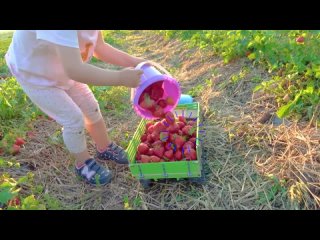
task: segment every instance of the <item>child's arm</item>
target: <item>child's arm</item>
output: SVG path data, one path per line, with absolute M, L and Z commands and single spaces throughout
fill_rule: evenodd
M 144 71 L 132 69 L 125 69 L 118 71 L 105 70 L 83 62 L 81 56 L 80 50 L 77 48 L 68 47 L 57 45 L 56 49 L 66 73 L 69 78 L 79 82 L 99 86 L 103 86 L 107 85 L 112 86 L 125 86 L 133 88 L 137 87 L 140 83 L 140 78 L 143 72 Z
M 137 65 L 141 62 L 146 61 L 142 58 L 136 57 L 128 54 L 120 50 L 119 50 L 104 42 L 104 41 L 101 30 L 100 32 L 99 30 L 99 34 L 96 47 L 95 46 L 94 56 L 104 62 L 124 67 L 134 67 Z

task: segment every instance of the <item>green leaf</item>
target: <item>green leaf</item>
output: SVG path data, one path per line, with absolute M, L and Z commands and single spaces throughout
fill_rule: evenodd
M 31 195 L 27 197 L 23 200 L 22 205 L 22 209 L 25 210 L 44 210 L 46 209 L 44 205 L 39 203 L 35 198 L 34 195 Z
M 285 117 L 289 113 L 291 109 L 297 102 L 300 99 L 301 95 L 301 91 L 300 93 L 296 95 L 295 99 L 287 104 L 279 108 L 279 110 L 277 111 L 277 115 L 280 119 L 281 118 Z
M 287 104 L 279 108 L 277 112 L 277 116 L 280 118 L 282 118 L 286 116 L 287 116 L 291 109 L 291 108 L 293 105 L 294 104 L 292 100 L 291 102 L 290 102 Z
M 6 98 L 4 98 L 4 100 L 7 106 L 10 106 L 8 107 L 12 108 L 12 106 Z
M 18 180 L 18 184 L 24 183 L 28 181 L 28 176 L 22 176 L 24 177 L 20 177 Z
M 9 188 L 7 188 L 3 190 L 0 193 L 0 203 L 5 204 L 15 195 L 11 193 Z
M 18 184 L 14 181 L 7 181 L 0 184 L 0 189 L 3 188 L 9 188 L 14 187 Z
M 256 54 L 254 53 L 252 53 L 248 55 L 248 57 L 251 61 L 252 60 L 256 59 Z
M 262 89 L 262 85 L 260 84 L 256 86 L 253 90 L 253 92 L 256 92 Z

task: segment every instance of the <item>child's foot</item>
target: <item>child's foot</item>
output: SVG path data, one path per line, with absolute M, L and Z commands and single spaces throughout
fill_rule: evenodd
M 112 174 L 110 170 L 101 166 L 93 159 L 89 159 L 85 161 L 85 162 L 82 166 L 78 167 L 76 165 L 75 170 L 77 175 L 87 182 L 93 185 L 103 185 L 107 184 L 111 182 Z
M 99 160 L 110 160 L 115 162 L 119 164 L 129 164 L 129 161 L 126 153 L 123 148 L 112 142 L 108 147 L 107 149 L 102 152 L 101 152 L 97 150 L 96 156 L 95 157 Z

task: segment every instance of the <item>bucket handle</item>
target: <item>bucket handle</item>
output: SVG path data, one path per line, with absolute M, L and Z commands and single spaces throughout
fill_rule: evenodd
M 146 64 L 152 65 L 152 66 L 156 67 L 156 68 L 164 73 L 170 77 L 172 77 L 172 75 L 163 67 L 159 64 L 155 62 L 151 61 L 144 61 L 146 62 L 142 62 L 137 65 L 136 68 L 141 67 Z

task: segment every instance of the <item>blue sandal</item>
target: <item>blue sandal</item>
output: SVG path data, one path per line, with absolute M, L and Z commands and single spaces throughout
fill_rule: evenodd
M 89 159 L 87 160 L 86 160 L 84 165 L 79 168 L 75 167 L 76 174 L 82 179 L 91 184 L 96 186 L 97 185 L 105 185 L 111 182 L 112 176 L 112 174 L 110 170 L 101 166 L 93 159 Z
M 112 142 L 105 151 L 101 153 L 102 152 L 97 151 L 96 156 L 95 154 L 96 159 L 105 161 L 106 160 L 110 160 L 115 162 L 119 164 L 129 164 L 129 160 L 128 159 L 127 154 L 124 149 L 113 142 Z

